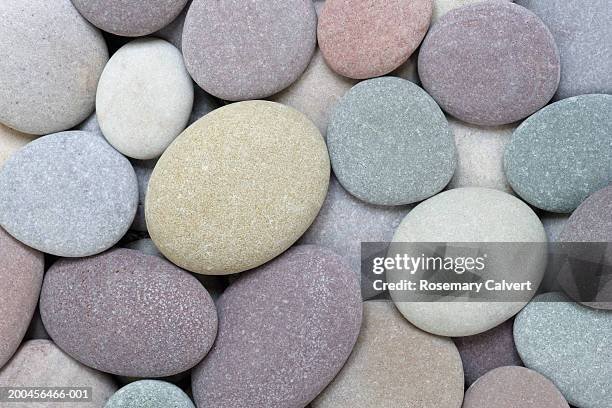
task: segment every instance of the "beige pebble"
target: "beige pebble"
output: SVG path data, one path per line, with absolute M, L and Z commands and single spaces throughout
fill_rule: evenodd
M 12 154 L 37 137 L 35 136 L 29 135 L 0 124 L 0 167 L 9 159 Z

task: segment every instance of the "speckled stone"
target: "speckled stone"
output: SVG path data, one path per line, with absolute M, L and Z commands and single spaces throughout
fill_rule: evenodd
M 182 48 L 187 68 L 197 84 L 210 94 L 225 100 L 234 101 L 265 98 L 282 90 L 298 79 L 308 65 L 316 45 L 316 15 L 312 0 L 247 0 L 229 0 L 222 2 L 210 0 L 194 0 L 187 15 L 184 25 Z
M 219 317 L 219 334 L 211 352 L 193 372 L 192 385 L 196 404 L 201 407 L 234 408 L 266 407 L 271 408 L 303 408 L 323 390 L 343 366 L 355 344 L 361 323 L 362 305 L 357 277 L 338 255 L 327 249 L 308 245 L 293 247 L 281 256 L 252 272 L 243 275 L 226 290 L 218 303 Z
M 569 214 L 561 214 L 557 213 L 543 212 L 539 216 L 542 222 L 548 237 L 548 242 L 558 242 L 561 234 L 566 225 L 569 218 Z
M 2 314 L 0 321 L 0 368 L 5 364 L 17 349 L 27 330 L 37 304 L 43 276 L 44 266 L 43 255 L 39 252 L 27 247 L 16 240 L 0 228 L 0 282 L 0 310 Z
M 189 119 L 188 126 L 194 123 L 205 115 L 220 107 L 221 103 L 215 98 L 207 93 L 196 85 L 194 88 L 194 99 L 193 108 Z
M 553 383 L 539 373 L 523 367 L 500 367 L 486 374 L 475 383 L 467 390 L 462 408 L 565 408 L 569 408 L 568 403 Z
M 73 260 L 59 260 L 46 273 L 41 293 L 40 308 L 42 319 L 51 338 L 67 353 L 82 363 L 98 370 L 124 376 L 143 377 L 158 377 L 174 375 L 193 367 L 207 354 L 215 338 L 217 327 L 217 318 L 213 301 L 207 292 L 193 276 L 158 257 L 146 255 L 138 251 L 120 248 L 92 257 Z
M 319 17 L 318 26 L 318 42 L 326 61 L 335 72 L 351 78 L 364 79 L 384 75 L 394 70 L 404 63 L 417 48 L 425 35 L 429 26 L 433 7 L 433 0 L 390 0 L 382 2 L 375 0 L 327 0 Z
M 574 210 L 592 193 L 612 183 L 612 103 L 612 95 L 585 95 L 561 101 L 548 106 L 526 120 L 517 128 L 505 152 L 504 165 L 507 178 L 515 192 L 532 205 L 550 212 L 568 213 Z
M 131 162 L 135 172 L 138 184 L 139 197 L 138 206 L 134 220 L 131 226 L 132 230 L 143 232 L 147 232 L 147 228 L 145 214 L 145 205 L 146 195 L 150 178 L 157 161 L 156 159 L 143 161 L 139 160 L 132 160 Z
M 351 89 L 340 101 L 333 110 L 327 134 L 327 142 L 333 170 L 341 184 L 353 195 L 366 202 L 382 205 L 402 205 L 421 201 L 441 191 L 450 181 L 456 166 L 456 150 L 451 130 L 446 119 L 438 106 L 421 88 L 406 80 L 390 77 L 384 77 L 361 82 Z
M 612 404 L 612 312 L 592 309 L 572 302 L 559 293 L 548 293 L 537 297 L 517 316 L 514 327 L 514 336 L 518 351 L 525 365 L 548 378 L 558 387 L 569 403 L 581 408 L 609 408 Z
M 0 124 L 0 169 L 10 156 L 30 142 L 35 139 L 35 137 L 27 134 L 25 134 Z
M 314 124 L 296 110 L 273 102 L 252 101 L 228 105 L 212 112 L 187 129 L 166 151 L 159 160 L 150 179 L 145 208 L 147 225 L 151 237 L 161 252 L 174 263 L 192 272 L 214 275 L 237 273 L 261 265 L 283 252 L 303 234 L 313 221 L 322 205 L 327 191 L 330 170 L 328 154 L 323 138 Z
M 29 408 L 64 408 L 74 405 L 84 408 L 103 408 L 105 403 L 118 388 L 111 377 L 87 367 L 74 360 L 64 353 L 52 342 L 48 340 L 33 340 L 24 343 L 6 366 L 0 372 L 0 387 L 22 386 L 35 387 L 91 387 L 91 401 L 75 404 L 43 402 L 39 403 L 29 402 L 25 404 L 2 403 L 2 408 L 20 404 Z
M 434 25 L 423 42 L 419 54 L 418 68 L 421 81 L 425 89 L 440 105 L 448 113 L 468 123 L 489 126 L 507 124 L 520 120 L 532 114 L 547 104 L 556 92 L 560 75 L 560 65 L 559 54 L 551 33 L 536 15 L 524 8 L 507 1 L 489 1 L 465 6 L 449 12 Z
M 0 224 L 14 237 L 29 246 L 50 254 L 67 257 L 80 257 L 99 253 L 114 245 L 126 232 L 133 220 L 138 200 L 136 176 L 128 160 L 123 157 L 97 136 L 82 131 L 70 131 L 44 136 L 32 142 L 11 157 L 5 164 L 0 173 Z
M 364 320 L 357 343 L 348 361 L 335 379 L 312 404 L 312 408 L 396 407 L 443 408 L 460 408 L 463 397 L 463 372 L 459 355 L 455 346 L 450 339 L 435 336 L 419 330 L 403 319 L 391 302 L 370 301 L 364 303 Z
M 187 395 L 181 389 L 174 385 L 163 381 L 153 380 L 139 380 L 123 387 L 111 397 L 104 408 L 196 408 Z
M 3 23 L 0 27 L 0 116 L 0 122 L 24 133 L 40 135 L 69 129 L 86 119 L 93 112 L 97 82 L 108 59 L 108 51 L 101 33 L 82 18 L 69 0 L 46 1 L 34 0 L 2 1 L 0 7 Z
M 457 8 L 470 4 L 480 2 L 483 0 L 434 0 L 434 4 L 432 18 L 432 24 L 436 23 L 441 17 L 450 11 Z
M 186 4 L 188 0 L 99 0 L 95 1 L 85 0 L 72 0 L 72 2 L 82 15 L 94 25 L 103 30 L 117 35 L 133 37 L 147 35 L 160 29 L 172 22 L 179 14 Z
M 395 232 L 393 242 L 446 242 L 453 243 L 476 242 L 516 242 L 531 243 L 546 242 L 546 235 L 542 224 L 531 208 L 514 196 L 497 190 L 482 188 L 460 188 L 446 191 L 424 202 L 412 209 Z M 515 296 L 516 301 L 482 301 L 464 296 L 450 296 L 442 302 L 424 302 L 412 301 L 413 293 L 391 291 L 391 295 L 401 313 L 412 323 L 423 330 L 439 335 L 457 337 L 475 335 L 489 330 L 514 316 L 526 304 Z M 517 282 L 531 281 L 535 292 L 544 273 L 547 256 L 545 245 L 534 245 L 532 253 L 526 254 L 522 247 L 487 247 L 487 255 L 496 262 L 487 266 L 487 277 L 501 279 L 505 278 Z M 403 271 L 387 271 L 387 280 L 392 283 L 406 278 Z
M 186 5 L 178 16 L 170 23 L 161 29 L 151 35 L 165 40 L 169 42 L 173 45 L 180 50 L 182 47 L 182 38 L 184 25 L 188 10 L 189 10 L 192 0 L 188 0 Z
M 455 338 L 454 341 L 460 353 L 463 365 L 465 383 L 469 386 L 482 376 L 488 372 L 499 367 L 508 366 L 521 366 L 523 365 L 514 343 L 513 332 L 513 320 L 511 319 L 492 329 L 478 335 Z

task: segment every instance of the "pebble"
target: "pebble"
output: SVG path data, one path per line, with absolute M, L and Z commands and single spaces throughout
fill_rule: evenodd
M 125 249 L 126 248 L 137 250 L 142 252 L 147 255 L 156 256 L 164 259 L 162 254 L 159 251 L 151 239 L 147 238 L 137 240 L 129 243 L 125 245 Z
M 13 238 L 0 227 L 0 282 L 0 309 L 2 313 L 2 319 L 0 319 L 0 368 L 6 363 L 17 349 L 23 339 L 36 308 L 43 277 L 44 267 L 44 259 L 41 253 L 25 246 Z
M 193 276 L 158 257 L 146 255 L 134 250 L 120 248 L 92 257 L 73 260 L 59 260 L 46 273 L 41 294 L 40 309 L 44 324 L 51 338 L 67 353 L 82 363 L 98 370 L 118 375 L 136 377 L 160 377 L 174 375 L 189 369 L 202 360 L 209 350 L 215 338 L 217 327 L 217 317 L 214 304 L 208 293 Z
M 98 122 L 96 112 L 89 116 L 86 120 L 77 126 L 74 130 L 78 130 L 87 132 L 92 133 L 100 137 L 106 141 L 103 134 L 101 130 Z
M 281 256 L 252 272 L 243 275 L 226 290 L 218 303 L 219 317 L 219 333 L 213 349 L 192 374 L 192 386 L 196 405 L 201 407 L 236 408 L 265 407 L 270 408 L 302 408 L 318 395 L 332 380 L 342 367 L 349 356 L 358 337 L 362 315 L 362 305 L 357 277 L 339 256 L 329 250 L 315 246 L 294 246 Z
M 561 213 L 569 213 L 575 209 L 592 193 L 612 183 L 612 95 L 585 95 L 560 101 L 548 106 L 526 120 L 517 128 L 505 152 L 504 164 L 506 175 L 511 186 L 520 197 L 532 205 L 547 211 Z
M 327 192 L 330 169 L 328 154 L 323 138 L 314 124 L 296 110 L 276 103 L 263 101 L 250 101 L 225 106 L 210 113 L 183 132 L 160 158 L 150 179 L 145 208 L 147 225 L 151 237 L 164 256 L 179 266 L 193 272 L 211 275 L 222 275 L 240 272 L 259 266 L 285 251 L 306 231 L 320 210 Z
M 375 0 L 327 0 L 320 14 L 318 24 L 318 42 L 325 58 L 331 68 L 339 74 L 350 78 L 361 79 L 371 78 L 387 74 L 402 65 L 419 46 L 429 27 L 433 6 L 433 0 L 390 0 L 383 2 Z
M 339 102 L 332 113 L 327 135 L 328 148 L 334 172 L 343 187 L 356 197 L 371 204 L 386 205 L 402 205 L 421 201 L 441 191 L 450 181 L 456 166 L 456 150 L 451 129 L 443 113 L 433 100 L 421 88 L 409 81 L 392 77 L 384 77 L 361 82 L 351 89 Z
M 348 361 L 334 380 L 312 404 L 312 408 L 397 407 L 442 408 L 460 408 L 463 398 L 463 372 L 459 353 L 451 340 L 426 333 L 416 328 L 402 318 L 391 302 L 371 301 L 364 303 L 364 319 L 357 343 Z
M 534 407 L 541 408 L 569 408 L 568 404 L 562 395 L 553 383 L 539 373 L 523 367 L 500 367 L 486 374 L 475 383 L 467 390 L 462 408 L 530 408 Z
M 537 297 L 515 318 L 514 335 L 517 348 L 525 366 L 538 372 L 548 378 L 558 387 L 570 404 L 583 408 L 607 408 L 612 406 L 612 312 L 592 309 L 570 301 L 567 297 L 558 293 L 547 293 Z
M 283 90 L 299 78 L 309 64 L 316 45 L 316 28 L 317 20 L 314 6 L 311 0 L 254 0 L 245 5 L 244 0 L 229 0 L 222 2 L 203 0 L 194 0 L 187 15 L 184 25 L 182 48 L 187 68 L 195 82 L 207 92 L 224 100 L 233 101 L 265 98 Z
M 129 384 L 123 387 L 114 394 L 109 400 L 104 408 L 196 408 L 188 396 L 181 389 L 174 385 L 167 382 L 156 380 L 140 380 Z
M 102 132 L 111 145 L 126 156 L 142 160 L 152 159 L 160 156 L 167 147 L 185 128 L 192 112 L 194 95 L 193 84 L 184 64 L 180 51 L 169 43 L 160 39 L 146 38 L 132 41 L 118 50 L 107 63 L 99 82 L 96 103 L 97 118 Z
M 470 4 L 481 2 L 483 0 L 434 0 L 434 5 L 432 19 L 432 25 L 438 21 L 441 17 L 450 11 L 457 8 Z
M 86 119 L 93 111 L 98 80 L 108 59 L 108 51 L 101 33 L 83 19 L 70 0 L 44 1 L 36 0 L 2 1 L 0 7 L 3 23 L 0 27 L 0 84 L 0 123 L 24 133 L 42 135 L 69 129 Z
M 25 134 L 0 124 L 0 169 L 7 160 L 17 151 L 33 140 L 35 139 L 35 137 L 27 134 Z
M 147 232 L 147 228 L 145 216 L 145 205 L 146 195 L 150 178 L 157 161 L 154 159 L 152 160 L 147 160 L 143 161 L 139 160 L 132 160 L 131 162 L 136 175 L 138 186 L 139 196 L 138 205 L 135 217 L 131 227 L 132 230 L 143 232 Z
M 560 75 L 559 53 L 551 33 L 536 15 L 524 8 L 507 1 L 490 1 L 465 6 L 449 12 L 434 25 L 423 42 L 419 54 L 418 68 L 421 81 L 425 89 L 440 105 L 446 112 L 465 122 L 488 126 L 508 124 L 526 118 L 546 105 L 556 92 Z

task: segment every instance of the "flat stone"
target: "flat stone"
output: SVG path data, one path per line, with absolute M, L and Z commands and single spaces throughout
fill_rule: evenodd
M 144 407 L 149 408 L 196 408 L 185 392 L 176 386 L 167 382 L 155 380 L 139 380 L 123 387 L 114 394 L 109 400 L 104 408 L 140 408 Z
M 447 13 L 452 10 L 469 4 L 481 2 L 483 0 L 434 0 L 434 4 L 432 18 L 432 24 L 436 23 L 441 17 Z
M 193 0 L 187 0 L 186 6 L 183 9 L 175 19 L 164 27 L 150 35 L 160 38 L 169 42 L 181 51 L 182 46 L 182 42 L 183 30 L 185 21 L 187 14 Z
M 612 183 L 612 105 L 612 95 L 586 95 L 560 101 L 548 106 L 522 123 L 515 132 L 505 152 L 504 164 L 506 175 L 510 184 L 517 194 L 531 205 L 550 212 L 567 213 L 572 212 L 592 193 Z
M 35 137 L 27 134 L 25 134 L 0 124 L 0 169 L 10 156 L 30 142 L 35 139 Z
M 327 191 L 330 170 L 328 154 L 323 138 L 314 124 L 296 110 L 273 102 L 251 101 L 228 105 L 207 115 L 184 131 L 166 151 L 159 160 L 150 179 L 145 208 L 147 225 L 151 237 L 164 256 L 181 267 L 193 272 L 211 275 L 222 275 L 236 273 L 259 266 L 280 254 L 293 244 L 308 228 L 321 208 Z
M 332 69 L 341 75 L 357 79 L 365 79 L 387 74 L 402 65 L 419 46 L 429 27 L 433 6 L 433 0 L 391 0 L 382 2 L 375 0 L 327 0 L 320 14 L 318 24 L 318 42 L 326 60 Z
M 136 178 L 130 162 L 95 135 L 80 131 L 68 131 L 42 137 L 32 142 L 11 157 L 5 164 L 0 173 L 0 223 L 5 230 L 20 241 L 31 247 L 50 254 L 67 257 L 79 257 L 92 255 L 104 251 L 119 241 L 132 223 L 138 202 L 138 192 Z
M 399 78 L 385 77 L 361 82 L 350 90 L 339 102 L 332 113 L 327 135 L 328 148 L 334 172 L 343 187 L 356 197 L 371 204 L 386 205 L 402 205 L 421 201 L 441 191 L 450 181 L 456 166 L 456 150 L 451 130 L 444 115 L 433 99 L 415 84 Z
M 182 48 L 187 68 L 197 84 L 210 94 L 225 100 L 234 101 L 265 98 L 282 90 L 298 79 L 310 62 L 316 43 L 316 14 L 312 1 L 296 0 L 273 0 L 257 1 L 245 6 L 243 0 L 230 0 L 221 2 L 206 0 L 194 0 L 184 23 Z
M 264 407 L 271 408 L 302 408 L 318 395 L 333 379 L 345 363 L 357 339 L 361 325 L 362 309 L 358 278 L 336 253 L 316 246 L 295 246 L 282 255 L 253 272 L 241 275 L 224 293 L 218 303 L 219 319 L 219 332 L 212 351 L 192 373 L 192 386 L 196 405 L 201 407 L 238 408 Z
M 131 162 L 135 172 L 138 184 L 139 197 L 138 206 L 134 220 L 130 229 L 141 232 L 147 232 L 147 228 L 145 216 L 145 205 L 146 195 L 150 178 L 157 161 L 156 159 L 143 161 L 139 160 L 132 160 Z
M 355 347 L 348 361 L 334 380 L 312 404 L 312 408 L 344 408 L 384 406 L 389 407 L 451 408 L 459 408 L 463 399 L 463 372 L 459 355 L 455 346 L 451 340 L 426 333 L 418 329 L 403 319 L 391 302 L 370 301 L 364 303 L 364 322 Z
M 145 255 L 138 251 L 120 248 L 93 257 L 58 261 L 46 273 L 41 293 L 40 310 L 45 327 L 55 343 L 67 353 L 82 363 L 98 370 L 118 375 L 137 377 L 162 377 L 181 373 L 196 365 L 208 352 L 215 338 L 217 329 L 217 316 L 213 301 L 202 285 L 191 275 L 159 257 Z
M 108 59 L 108 50 L 100 32 L 83 19 L 70 0 L 47 1 L 31 0 L 3 1 L 0 6 L 3 23 L 0 27 L 0 84 L 0 122 L 21 132 L 38 135 L 47 134 L 72 128 L 89 116 L 93 111 L 98 80 Z
M 432 27 L 420 48 L 418 66 L 419 75 L 424 88 L 440 105 L 446 112 L 465 122 L 487 126 L 508 124 L 526 118 L 546 105 L 556 92 L 560 76 L 560 64 L 559 53 L 551 33 L 540 19 L 527 9 L 506 1 L 490 1 L 465 6 L 449 12 Z

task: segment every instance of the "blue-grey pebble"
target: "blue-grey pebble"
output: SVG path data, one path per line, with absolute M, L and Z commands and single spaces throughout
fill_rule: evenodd
M 393 77 L 384 77 L 364 81 L 355 86 L 341 99 L 332 112 L 327 135 L 328 146 L 333 169 L 342 186 L 356 197 L 371 204 L 386 205 L 402 205 L 421 201 L 441 191 L 451 181 L 456 165 L 456 149 L 452 132 L 444 115 L 433 99 L 418 86 L 409 81 Z
M 612 95 L 584 95 L 563 100 L 546 107 L 527 119 L 516 129 L 504 155 L 504 167 L 507 178 L 511 186 L 518 195 L 533 206 L 551 212 L 568 213 L 574 210 L 592 193 L 612 183 Z
M 118 390 L 106 403 L 105 408 L 196 408 L 186 393 L 176 386 L 167 382 L 156 380 L 141 380 L 129 384 Z

